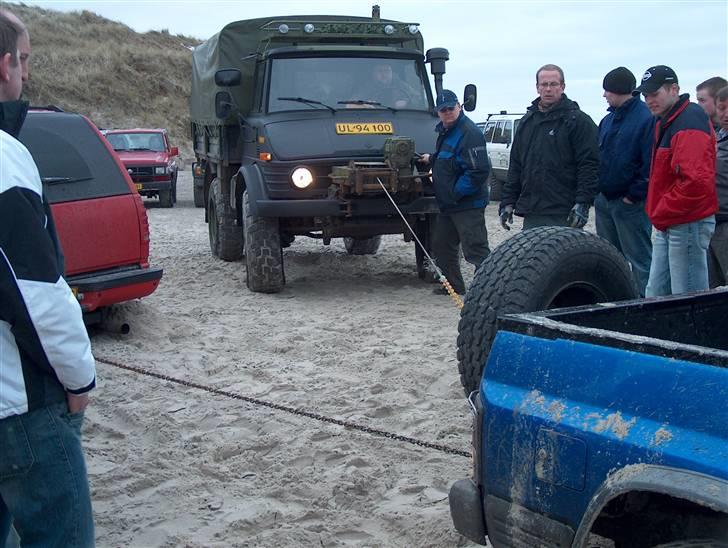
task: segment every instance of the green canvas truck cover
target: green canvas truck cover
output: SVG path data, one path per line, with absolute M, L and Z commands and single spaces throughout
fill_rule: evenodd
M 215 115 L 215 96 L 218 91 L 229 90 L 242 115 L 251 111 L 254 97 L 253 81 L 256 63 L 270 49 L 289 46 L 342 45 L 359 46 L 363 45 L 382 46 L 423 50 L 423 39 L 419 32 L 409 33 L 409 26 L 418 24 L 358 17 L 314 15 L 308 16 L 297 15 L 251 19 L 229 23 L 222 30 L 194 49 L 192 53 L 192 84 L 190 102 L 191 121 L 206 125 L 221 125 L 238 123 L 234 116 L 222 121 Z M 215 83 L 214 78 L 217 70 L 235 68 L 241 70 L 241 85 L 229 88 L 220 88 Z M 387 25 L 394 25 L 395 31 L 391 34 L 386 34 L 383 29 Z M 304 25 L 311 23 L 315 30 L 309 33 L 303 32 Z M 289 32 L 281 33 L 278 28 L 283 24 L 287 25 Z

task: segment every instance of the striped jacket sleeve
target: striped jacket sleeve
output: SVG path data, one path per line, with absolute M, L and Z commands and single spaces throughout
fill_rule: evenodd
M 22 374 L 26 393 L 32 393 L 31 379 L 40 373 L 55 376 L 68 392 L 79 394 L 91 390 L 95 385 L 95 365 L 88 336 L 83 321 L 80 306 L 62 276 L 61 255 L 49 228 L 50 211 L 42 196 L 42 186 L 37 168 L 25 146 L 0 130 L 0 321 L 12 334 L 11 339 L 17 348 L 8 348 L 6 343 L 0 350 L 0 391 L 8 378 L 17 379 Z M 18 399 L 28 398 L 28 394 L 15 393 Z M 15 392 L 23 392 L 16 386 Z

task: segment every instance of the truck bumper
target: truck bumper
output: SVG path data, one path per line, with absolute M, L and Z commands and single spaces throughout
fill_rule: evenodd
M 486 545 L 486 528 L 481 494 L 477 485 L 470 479 L 462 479 L 455 482 L 451 487 L 449 493 L 449 505 L 454 526 L 459 533 L 476 543 L 482 545 Z
M 156 289 L 163 274 L 163 268 L 148 267 L 136 269 L 120 269 L 116 271 L 107 271 L 100 273 L 81 274 L 67 278 L 67 282 L 78 299 L 84 313 L 92 312 L 101 307 L 147 296 Z
M 261 217 L 342 217 L 347 215 L 347 203 L 339 200 L 330 199 L 277 200 L 263 199 L 256 201 L 257 215 Z M 381 198 L 355 200 L 351 201 L 351 217 L 399 215 L 393 205 L 385 196 Z M 403 214 L 427 214 L 438 213 L 439 209 L 434 197 L 427 196 L 418 198 L 408 204 L 397 204 Z
M 144 182 L 140 183 L 135 181 L 134 183 L 137 190 L 140 194 L 152 193 L 156 193 L 161 190 L 170 190 L 172 187 L 172 183 L 171 179 L 167 180 L 161 181 Z

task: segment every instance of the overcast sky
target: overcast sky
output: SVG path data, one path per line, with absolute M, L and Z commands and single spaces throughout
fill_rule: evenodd
M 203 0 L 137 1 L 98 0 L 94 1 L 28 1 L 24 3 L 62 11 L 89 10 L 139 31 L 168 29 L 173 35 L 179 33 L 206 39 L 231 21 L 259 17 L 306 14 L 332 14 L 371 16 L 371 4 L 378 3 L 384 18 L 420 24 L 426 48 L 445 47 L 451 52 L 444 84 L 461 96 L 464 84 L 473 83 L 478 86 L 478 107 L 471 117 L 477 121 L 485 119 L 488 113 L 503 110 L 521 113 L 536 96 L 535 71 L 545 63 L 555 63 L 565 70 L 567 95 L 576 101 L 597 123 L 607 113 L 601 83 L 607 71 L 621 65 L 628 67 L 639 81 L 645 69 L 656 64 L 667 64 L 676 71 L 683 93 L 688 92 L 694 100 L 695 86 L 707 78 L 718 75 L 728 78 L 728 0 L 652 1 L 645 0 L 515 1 L 456 0 L 302 1 L 207 1 Z

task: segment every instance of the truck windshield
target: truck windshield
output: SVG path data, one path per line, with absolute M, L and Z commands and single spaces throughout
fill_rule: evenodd
M 272 60 L 268 107 L 268 112 L 317 108 L 326 109 L 329 105 L 335 108 L 358 108 L 430 110 L 425 87 L 426 77 L 414 59 L 335 57 L 318 57 L 313 58 L 281 58 Z M 291 102 L 292 98 L 306 98 L 306 102 Z
M 142 150 L 146 150 L 158 152 L 163 152 L 165 148 L 164 140 L 161 134 L 148 132 L 138 133 L 108 133 L 106 137 L 116 151 Z

